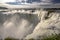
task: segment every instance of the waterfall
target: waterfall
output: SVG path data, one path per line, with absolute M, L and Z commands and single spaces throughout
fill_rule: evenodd
M 46 11 L 42 10 L 41 13 L 40 11 L 38 15 L 40 16 L 38 16 L 40 20 L 40 21 L 37 25 L 36 27 L 35 25 L 35 28 L 32 33 L 26 36 L 25 39 L 41 39 L 45 37 L 49 36 L 53 34 L 53 35 L 60 34 L 60 11 L 56 11 L 58 10 L 51 12 L 53 11 Z
M 8 11 L 6 15 L 5 12 L 3 13 L 3 12 L 0 12 L 0 39 L 4 39 L 8 37 L 10 37 L 10 38 L 17 38 L 17 39 L 30 39 L 30 38 L 37 39 L 44 36 L 51 35 L 53 33 L 53 34 L 59 34 L 60 33 L 59 31 L 60 31 L 60 12 L 56 10 L 57 11 L 35 10 L 35 12 L 31 12 L 31 14 L 27 14 L 27 13 L 17 13 L 17 12 L 15 13 L 8 14 Z M 8 15 L 7 14 L 8 14 Z

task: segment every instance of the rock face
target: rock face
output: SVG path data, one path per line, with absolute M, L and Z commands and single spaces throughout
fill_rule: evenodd
M 55 34 L 59 34 L 60 32 L 60 12 L 55 11 L 57 12 L 53 12 L 49 13 L 51 12 L 42 11 L 42 14 L 41 12 L 39 17 L 42 18 L 39 20 L 41 20 L 38 24 L 30 35 L 26 36 L 25 40 L 26 39 L 32 39 L 30 38 L 36 39 L 40 39 L 41 37 L 50 35 Z

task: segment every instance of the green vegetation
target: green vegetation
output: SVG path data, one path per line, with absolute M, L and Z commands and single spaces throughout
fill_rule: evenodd
M 60 40 L 60 33 L 58 36 L 57 34 L 55 35 L 49 36 L 42 39 L 40 40 Z M 20 39 L 11 38 L 7 37 L 9 38 L 5 38 L 5 40 L 18 40 Z M 35 40 L 32 38 L 28 39 L 31 40 Z
M 57 35 L 53 35 L 42 39 L 43 40 L 60 40 L 60 33 L 59 35 L 55 34 Z
M 10 38 L 8 37 L 3 40 L 18 40 L 20 39 Z
M 28 39 L 31 40 L 35 40 L 32 38 Z
M 38 39 L 41 40 L 60 40 L 60 33 L 58 36 L 57 34 L 55 35 L 49 36 L 42 39 Z M 30 39 L 28 40 L 35 40 L 32 38 Z

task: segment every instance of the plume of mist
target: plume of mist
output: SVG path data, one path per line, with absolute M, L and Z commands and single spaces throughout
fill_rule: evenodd
M 51 35 L 51 34 L 59 34 L 60 33 L 60 11 L 57 11 L 57 10 L 56 11 L 52 11 L 52 12 L 51 11 L 47 11 L 42 9 L 41 10 L 35 10 L 36 11 L 30 14 L 26 14 L 26 13 L 14 13 L 14 14 L 12 13 L 12 14 L 9 14 L 7 13 L 7 14 L 4 14 L 4 13 L 0 13 L 0 40 L 1 38 L 3 39 L 7 37 L 18 38 L 18 39 L 30 39 L 31 38 L 37 39 L 44 36 Z M 8 15 L 7 14 L 8 14 Z
M 6 15 L 8 14 L 2 14 L 1 12 L 0 17 L 1 15 L 0 20 L 0 25 L 1 23 L 0 28 L 0 38 L 4 38 L 2 39 L 9 37 L 11 37 L 21 39 L 25 37 L 27 35 L 31 33 L 32 33 L 32 32 L 37 24 L 39 20 L 38 19 L 37 15 L 29 14 L 19 14 L 21 13 L 10 14 Z

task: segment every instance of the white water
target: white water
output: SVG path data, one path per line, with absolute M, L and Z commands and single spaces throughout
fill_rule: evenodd
M 60 29 L 60 12 L 56 12 L 56 11 L 51 13 L 47 13 L 49 12 L 47 11 L 38 10 L 37 12 L 37 10 L 32 14 L 21 14 L 23 13 L 19 14 L 21 13 L 10 14 L 6 15 L 8 14 L 4 14 L 0 13 L 0 40 L 2 38 L 3 39 L 9 37 L 11 37 L 19 39 L 25 39 L 23 38 L 28 39 L 33 38 L 36 39 L 40 37 L 38 36 L 45 36 L 53 34 L 51 33 L 56 34 L 54 33 L 59 34 L 60 32 L 59 33 Z M 36 13 L 37 13 L 37 14 L 36 15 Z
M 55 36 L 55 34 L 59 34 L 60 32 L 60 11 L 56 11 L 51 13 L 49 13 L 46 11 L 41 11 L 40 15 L 39 13 L 40 16 L 39 16 L 41 20 L 35 28 L 31 34 L 25 37 L 25 39 L 32 39 L 30 38 L 37 39 L 41 39 L 42 37 L 46 37 L 46 36 L 54 34 Z

